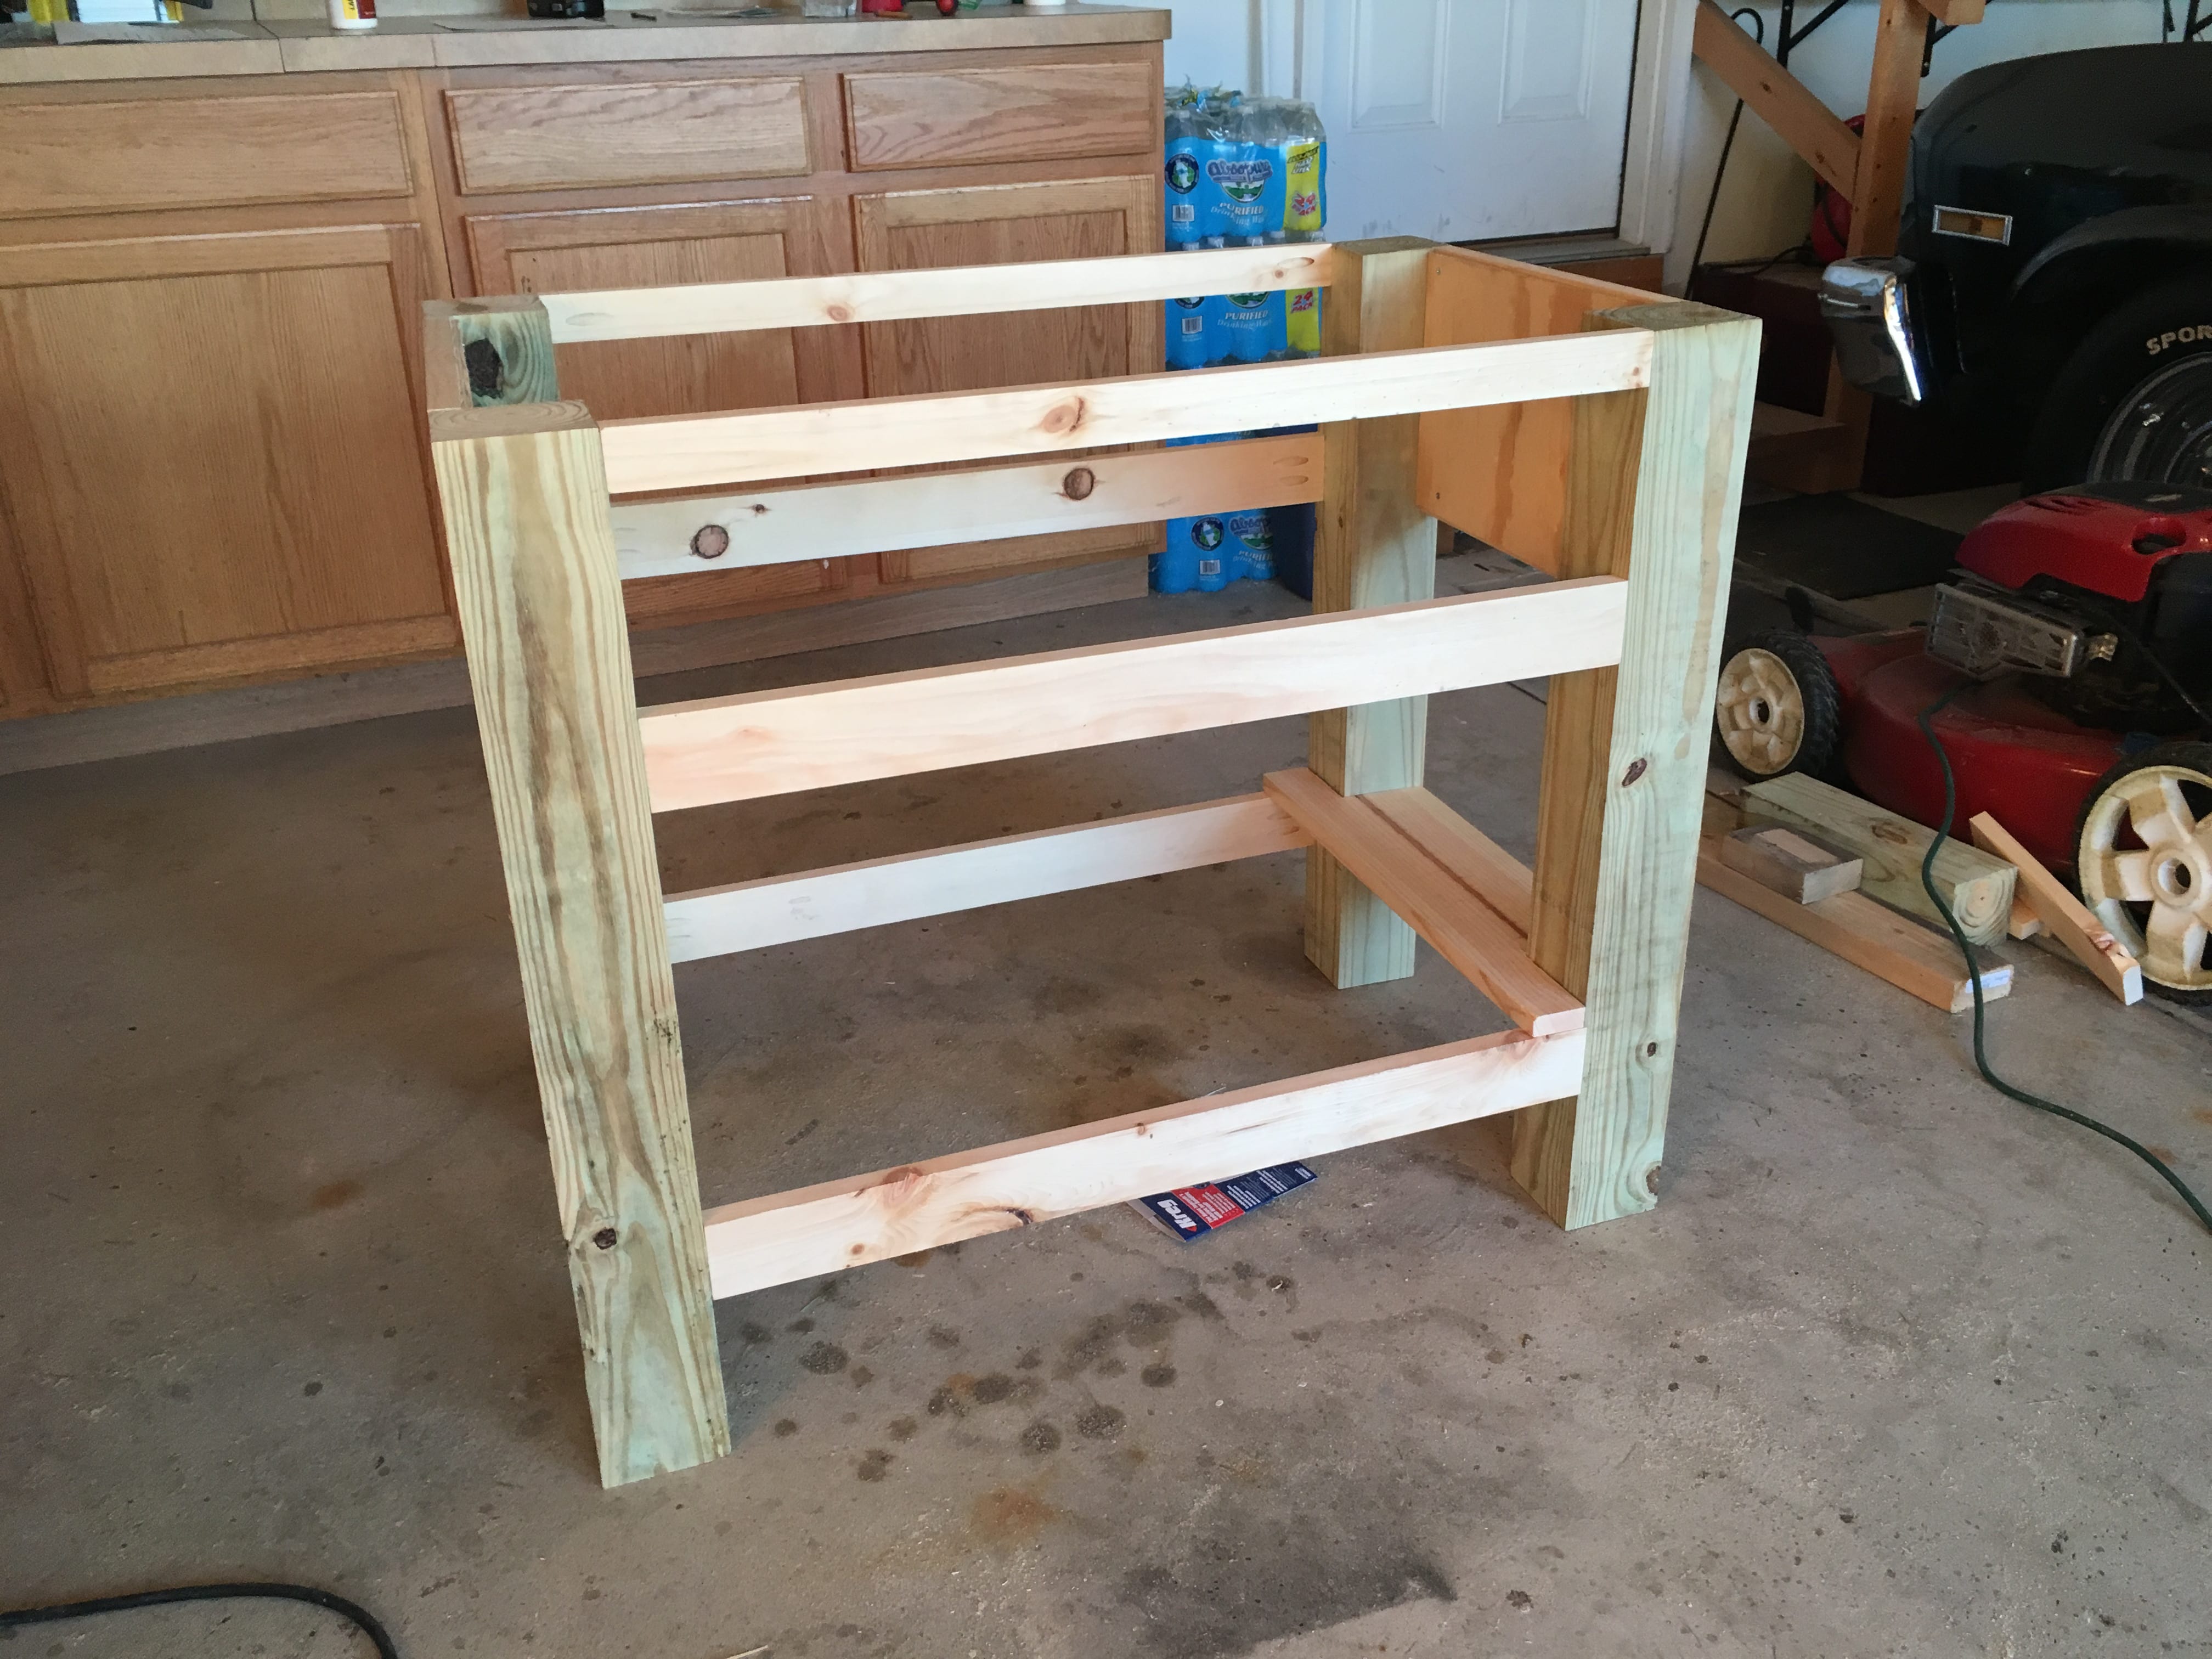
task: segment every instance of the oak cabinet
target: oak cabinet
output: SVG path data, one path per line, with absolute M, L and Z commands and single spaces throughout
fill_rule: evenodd
M 821 275 L 844 268 L 837 218 L 842 203 L 796 198 L 472 216 L 465 222 L 477 292 L 536 294 Z M 848 328 L 764 331 L 561 345 L 555 356 L 562 394 L 583 402 L 599 420 L 769 407 L 860 395 Z M 625 585 L 625 601 L 633 624 L 658 624 L 708 619 L 844 592 L 854 583 L 853 561 L 834 560 L 720 572 L 702 562 L 700 575 L 664 577 Z
M 458 643 L 436 542 L 411 376 L 424 284 L 421 234 L 412 226 L 364 226 L 189 237 L 150 237 L 0 248 L 0 421 L 14 438 L 0 456 L 0 473 L 49 684 L 63 700 L 451 650 Z
M 1103 257 L 1156 251 L 1160 245 L 1160 194 L 1155 174 L 995 185 L 970 185 L 858 196 L 853 202 L 858 264 L 866 271 Z M 869 396 L 969 390 L 1148 372 L 1162 362 L 1157 305 L 1006 312 L 866 325 L 861 331 Z M 890 552 L 879 556 L 879 580 L 887 584 L 916 582 L 982 572 L 1012 572 L 1158 550 L 1160 526 L 1150 525 Z
M 0 87 L 0 132 L 21 162 L 0 191 L 0 716 L 447 654 L 459 647 L 428 474 L 418 332 L 425 298 L 619 289 L 1121 254 L 1158 248 L 1159 46 L 1164 13 L 1100 13 L 1075 19 L 998 20 L 1085 36 L 1091 44 L 586 61 L 580 33 L 532 62 L 545 36 L 520 32 L 513 48 L 471 33 L 430 41 L 441 67 L 264 72 Z M 1158 364 L 1157 307 L 1136 307 L 572 344 L 556 349 L 560 386 L 604 421 L 1116 375 Z M 1122 557 L 1158 545 L 1144 526 L 658 577 L 625 588 L 630 621 L 656 626 L 833 603 L 883 590 Z M 420 50 L 422 35 L 314 44 L 317 56 Z M 855 474 L 885 464 L 873 453 L 851 458 Z

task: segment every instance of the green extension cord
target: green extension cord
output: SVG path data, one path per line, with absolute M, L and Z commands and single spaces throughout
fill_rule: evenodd
M 2174 1189 L 2208 1231 L 2212 1233 L 2212 1212 L 2161 1158 L 2134 1139 L 2096 1119 L 2016 1087 L 1995 1074 L 1987 1058 L 1984 1043 L 1985 996 L 1975 951 L 1936 887 L 1932 866 L 1949 835 L 1956 808 L 1956 787 L 1953 768 L 1932 724 L 1935 715 L 1975 682 L 1963 681 L 1919 714 L 1917 724 L 1942 765 L 1945 792 L 1943 814 L 1921 866 L 1922 884 L 1947 925 L 1966 963 L 1973 997 L 1973 1055 L 1980 1076 L 1992 1087 L 2017 1103 L 2079 1125 L 2121 1146 L 2149 1165 Z

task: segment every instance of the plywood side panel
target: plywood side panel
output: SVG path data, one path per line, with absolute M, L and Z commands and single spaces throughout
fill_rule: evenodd
M 1555 575 L 1563 570 L 1560 556 L 1574 399 L 1554 398 L 1430 413 L 1420 417 L 1416 488 L 1425 510 L 1441 521 Z M 1443 248 L 1429 258 L 1425 343 L 1431 347 L 1575 334 L 1594 312 L 1650 303 L 1651 295 L 1598 280 L 1459 249 Z

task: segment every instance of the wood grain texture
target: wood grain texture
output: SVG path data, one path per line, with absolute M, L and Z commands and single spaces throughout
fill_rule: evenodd
M 1697 880 L 1705 886 L 1948 1013 L 1963 1012 L 1972 1006 L 1972 985 L 1951 939 L 1859 892 L 1847 892 L 1810 904 L 1799 904 L 1722 862 L 1709 842 L 1700 853 Z M 2014 974 L 2010 965 L 1990 960 L 1980 963 L 1985 1000 L 2008 995 Z
M 1536 1038 L 1516 1030 L 1231 1092 L 716 1208 L 706 1214 L 706 1238 L 716 1296 L 727 1296 L 1028 1224 L 1239 1172 L 1507 1111 L 1571 1084 L 1582 1068 L 1582 1034 Z
M 1147 523 L 1170 517 L 1256 508 L 1316 500 L 1321 489 L 1323 438 L 1313 433 L 1198 447 L 757 491 L 739 496 L 652 502 L 617 501 L 611 512 L 623 580 Z M 693 549 L 721 544 L 699 534 L 711 526 L 727 536 L 726 550 L 708 561 Z
M 1325 427 L 1328 449 L 1316 525 L 1312 592 L 1316 614 L 1425 599 L 1433 594 L 1437 531 L 1417 501 L 1414 474 L 1419 416 L 1404 413 Z M 1415 953 L 1411 923 L 1354 876 L 1333 848 L 1318 844 L 1308 853 L 1304 943 L 1308 959 L 1339 989 L 1402 978 L 1413 972 Z M 1343 244 L 1336 257 L 1337 283 L 1323 311 L 1323 357 L 1370 361 L 1364 354 L 1406 350 L 1423 344 L 1423 300 L 1431 243 L 1413 237 Z M 1425 698 L 1321 710 L 1309 722 L 1309 767 L 1329 788 L 1345 795 L 1418 786 L 1424 775 L 1426 726 Z
M 779 279 L 823 263 L 816 202 L 795 200 L 470 216 L 465 222 L 478 287 L 489 292 L 544 295 L 565 289 L 643 279 L 657 284 L 746 287 L 752 279 Z M 818 387 L 802 388 L 797 349 L 787 328 L 686 338 L 622 337 L 576 342 L 563 334 L 556 303 L 543 298 L 565 385 L 601 419 L 799 404 Z
M 1718 842 L 1717 851 L 1723 864 L 1784 897 L 1800 904 L 1815 902 L 1860 887 L 1864 861 L 1822 846 L 1785 827 L 1766 826 L 1736 830 Z
M 1583 1028 L 1583 1006 L 1530 961 L 1525 937 L 1459 881 L 1396 823 L 1373 809 L 1366 798 L 1342 796 L 1306 768 L 1267 775 L 1265 787 L 1323 848 L 1518 1026 L 1537 1036 Z
M 1553 574 L 1560 574 L 1568 465 L 1573 446 L 1574 401 L 1553 398 L 1429 412 L 1420 416 L 1416 487 L 1422 508 L 1437 519 Z M 1589 277 L 1459 248 L 1442 247 L 1431 254 L 1422 343 L 1435 347 L 1577 334 L 1595 312 L 1650 303 L 1649 295 Z
M 1159 140 L 1158 74 L 1148 63 L 1134 58 L 1126 61 L 856 73 L 843 76 L 849 165 L 859 172 L 945 165 L 1132 155 L 1141 157 Z
M 571 428 L 546 433 L 437 443 L 434 453 L 520 965 L 563 1236 L 567 1243 L 603 1481 L 611 1486 L 703 1462 L 729 1449 L 677 1019 L 620 592 L 594 431 Z
M 0 179 L 0 218 L 233 204 L 406 197 L 412 190 L 397 94 L 390 90 L 119 100 L 112 102 L 11 103 L 0 107 L 0 143 L 10 162 Z
M 1851 179 L 1837 185 L 1854 207 L 1846 250 L 1851 258 L 1886 256 L 1895 253 L 1910 166 L 1911 135 L 1917 114 L 1929 14 L 1918 0 L 1881 0 L 1862 137 Z
M 605 341 L 970 315 L 1000 316 L 1011 309 L 1065 309 L 1163 301 L 1196 292 L 1211 294 L 1327 286 L 1332 279 L 1331 248 L 1325 244 L 1164 254 L 1133 252 L 1119 257 L 925 269 L 879 269 L 828 276 L 739 281 L 689 276 L 671 279 L 677 284 L 544 293 L 558 343 Z M 1033 198 L 1040 210 L 1054 199 L 1070 207 L 1069 194 L 1054 185 Z M 1079 182 L 1072 188 L 1076 203 L 1093 193 Z
M 453 641 L 409 364 L 423 295 L 421 241 L 410 228 L 334 234 L 316 231 L 52 244 L 0 255 L 0 412 L 15 434 L 0 469 L 53 690 L 63 696 L 157 689 L 225 677 L 352 662 Z
M 1304 848 L 1311 837 L 1266 793 L 1257 794 L 672 895 L 665 906 L 672 959 L 678 963 Z
M 1711 0 L 1698 0 L 1692 50 L 1753 112 L 1765 122 L 1822 179 L 1849 198 L 1855 189 L 1861 143 L 1859 137 Z M 1914 46 L 1917 79 L 1918 45 Z
M 1975 846 L 2017 868 L 2020 891 L 2035 918 L 2094 975 L 2125 1006 L 2141 1000 L 2144 994 L 2141 965 L 2136 957 L 2065 885 L 1987 812 L 1969 821 Z
M 1820 834 L 1863 862 L 1860 884 L 1870 896 L 1941 926 L 1942 915 L 1923 886 L 1920 867 L 1929 846 L 1936 840 L 1934 830 L 1814 778 L 1793 774 L 1749 785 L 1741 792 L 1741 803 L 1748 817 L 1756 822 L 1787 824 Z M 2012 865 L 1956 838 L 1946 837 L 1931 872 L 1954 915 L 1972 943 L 1987 945 L 2004 935 L 2008 923 L 2017 878 Z
M 933 9 L 905 17 L 866 15 L 845 21 L 802 19 L 794 9 L 761 18 L 694 20 L 683 13 L 663 11 L 653 23 L 636 19 L 612 29 L 580 31 L 443 33 L 435 38 L 435 59 L 441 66 L 544 64 L 610 66 L 635 62 L 652 67 L 668 61 L 855 56 L 904 59 L 914 54 L 993 50 L 1029 53 L 1157 41 L 1165 37 L 1170 20 L 1165 9 L 1105 8 L 1066 10 L 994 6 L 961 18 L 957 28 L 947 27 Z M 1157 99 L 1159 80 L 1156 74 L 1149 94 Z
M 1615 662 L 1621 653 L 1625 585 L 1602 578 L 1438 599 L 1340 616 L 1323 616 L 660 706 L 641 715 L 654 811 L 661 811 L 1312 712 L 1317 708 L 1419 695 Z
M 1411 787 L 1371 793 L 1363 799 L 1442 866 L 1445 872 L 1495 911 L 1525 940 L 1530 928 L 1533 907 L 1533 872 L 1424 787 Z
M 1160 189 L 1156 169 L 1145 173 L 1044 184 L 978 185 L 860 196 L 853 204 L 856 263 L 872 279 L 904 281 L 934 289 L 939 269 L 1029 265 L 1061 253 L 1095 256 L 1111 264 L 1118 256 L 1147 254 L 1159 245 Z M 998 315 L 964 314 L 868 323 L 860 331 L 867 386 L 873 397 L 998 388 L 1056 374 L 1077 381 L 1150 372 L 1162 362 L 1160 307 L 1155 302 L 1032 310 L 1012 300 Z M 925 557 L 889 553 L 878 561 L 884 582 L 1035 565 L 1076 550 L 1065 536 L 1054 544 L 964 540 L 938 543 Z M 1139 522 L 1118 533 L 1084 532 L 1088 556 L 1102 558 L 1156 551 L 1163 544 L 1161 525 Z M 905 465 L 927 460 L 901 442 L 867 452 Z M 986 274 L 979 292 L 1006 295 L 1006 285 Z
M 603 431 L 611 483 L 617 494 L 702 488 L 830 471 L 855 455 L 894 454 L 910 465 L 947 464 L 1291 424 L 1356 420 L 1522 399 L 1578 396 L 1646 384 L 1651 341 L 1638 330 L 1556 338 L 1212 368 L 1089 382 L 892 398 L 709 416 L 611 422 Z
M 1607 571 L 1629 580 L 1630 623 L 1618 668 L 1554 677 L 1547 705 L 1530 945 L 1534 961 L 1586 1004 L 1589 1048 L 1581 1096 L 1523 1112 L 1514 1122 L 1513 1172 L 1550 1215 L 1574 1228 L 1651 1208 L 1662 1152 L 1680 1019 L 1680 998 L 1707 771 L 1710 725 L 1756 375 L 1759 324 L 1702 306 L 1662 303 L 1602 315 L 1598 325 L 1655 330 L 1650 390 L 1585 399 L 1577 409 L 1567 483 L 1561 563 L 1575 575 Z
M 803 175 L 810 171 L 802 78 L 779 76 L 752 79 L 676 79 L 584 85 L 447 90 L 444 102 L 463 193 Z

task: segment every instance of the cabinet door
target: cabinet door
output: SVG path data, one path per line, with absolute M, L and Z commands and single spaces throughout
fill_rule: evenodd
M 881 270 L 1113 256 L 1158 251 L 1160 194 L 1156 175 L 1136 176 L 867 195 L 854 199 L 859 266 Z M 1158 306 L 1138 306 L 1029 311 L 866 325 L 862 330 L 868 396 L 971 390 L 1152 372 L 1161 368 Z M 887 552 L 879 556 L 880 580 L 887 583 L 917 582 L 972 574 L 1044 568 L 1154 551 L 1161 545 L 1158 524 Z
M 477 293 L 555 293 L 818 275 L 846 268 L 832 240 L 842 240 L 833 204 L 796 199 L 476 216 L 465 222 Z M 562 396 L 580 401 L 599 419 L 713 412 L 860 396 L 858 369 L 849 329 L 817 328 L 561 344 L 556 351 Z M 848 560 L 662 577 L 625 586 L 628 612 L 635 623 L 665 623 L 761 610 L 841 591 L 851 584 Z
M 410 366 L 418 363 L 422 248 L 413 227 L 368 227 L 16 246 L 0 251 L 0 415 L 10 434 L 0 468 L 52 690 L 64 699 L 221 680 L 452 649 L 457 645 L 438 549 Z

